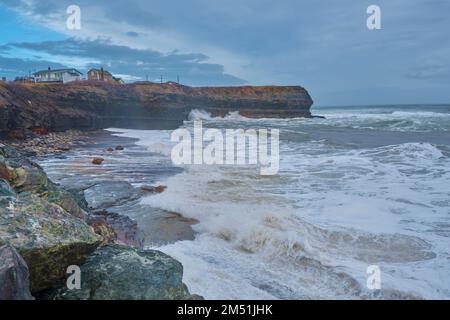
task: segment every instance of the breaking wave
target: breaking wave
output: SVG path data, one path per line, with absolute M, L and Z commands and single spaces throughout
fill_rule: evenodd
M 192 120 L 202 119 L 209 125 L 224 129 L 224 119 L 228 128 L 258 125 L 280 129 L 280 173 L 275 176 L 260 176 L 254 168 L 243 166 L 192 166 L 164 181 L 168 188 L 165 192 L 143 198 L 142 204 L 175 212 L 200 221 L 193 227 L 197 233 L 195 241 L 181 241 L 158 248 L 183 262 L 184 280 L 192 291 L 210 299 L 366 299 L 450 298 L 449 264 L 450 226 L 448 215 L 450 208 L 450 153 L 447 138 L 448 114 L 425 111 L 414 112 L 401 110 L 364 110 L 324 110 L 325 119 L 247 119 L 237 114 L 216 118 L 201 110 L 193 110 L 185 126 L 190 127 Z M 151 151 L 157 143 L 166 144 L 168 133 L 130 132 L 123 135 L 138 137 Z M 368 265 L 378 265 L 382 271 L 382 290 L 370 291 L 366 285 Z M 439 133 L 435 135 L 424 135 L 420 130 Z M 399 136 L 397 131 L 405 131 L 405 135 Z M 439 122 L 437 129 L 430 127 Z

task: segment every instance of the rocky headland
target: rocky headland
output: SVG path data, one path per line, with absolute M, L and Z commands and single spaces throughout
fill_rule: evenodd
M 172 83 L 158 84 L 147 82 L 120 85 L 101 82 L 84 81 L 65 84 L 26 84 L 0 83 L 0 135 L 16 138 L 24 138 L 28 132 L 43 134 L 50 132 L 78 129 L 89 130 L 116 127 L 143 129 L 169 129 L 178 127 L 188 116 L 192 109 L 201 109 L 209 112 L 214 116 L 223 116 L 230 112 L 238 111 L 243 116 L 260 118 L 267 117 L 289 118 L 294 117 L 311 117 L 310 108 L 313 102 L 307 91 L 300 86 L 222 87 L 190 87 Z

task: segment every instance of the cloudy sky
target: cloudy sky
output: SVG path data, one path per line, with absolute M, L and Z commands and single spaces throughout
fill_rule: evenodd
M 310 91 L 316 105 L 358 105 L 407 103 L 450 103 L 450 0 L 228 0 L 125 0 L 0 0 L 0 76 L 11 78 L 49 67 L 75 67 L 85 73 L 89 68 L 102 66 L 129 81 L 150 79 L 157 81 L 162 74 L 165 80 L 176 80 L 178 75 L 182 83 L 192 85 L 302 85 Z M 375 4 L 381 8 L 382 30 L 367 30 L 367 6 Z M 69 5 L 78 5 L 81 10 L 81 30 L 68 30 L 66 23 L 68 16 L 66 10 Z

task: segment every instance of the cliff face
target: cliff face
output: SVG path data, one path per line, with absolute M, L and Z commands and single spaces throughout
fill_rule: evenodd
M 233 111 L 238 111 L 242 115 L 249 117 L 276 117 L 280 118 L 299 117 L 310 117 L 311 98 L 305 89 L 297 86 L 283 87 L 268 86 L 260 87 L 202 87 L 194 88 L 171 83 L 164 84 L 142 83 L 123 85 L 114 85 L 105 83 L 84 81 L 65 84 L 0 84 L 0 133 L 26 129 L 56 131 L 71 129 L 95 129 L 109 127 L 144 128 L 175 128 L 185 120 L 192 109 L 200 109 L 208 111 L 214 116 L 221 116 Z

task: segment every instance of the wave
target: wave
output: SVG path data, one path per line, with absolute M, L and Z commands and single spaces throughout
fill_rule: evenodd
M 256 174 L 254 168 L 243 166 L 189 166 L 181 173 L 167 179 L 164 183 L 168 187 L 165 192 L 143 198 L 142 204 L 175 212 L 200 221 L 194 228 L 198 235 L 194 241 L 183 241 L 158 248 L 183 262 L 185 280 L 191 290 L 208 298 L 221 299 L 376 298 L 448 298 L 450 285 L 445 277 L 448 272 L 448 236 L 445 232 L 449 203 L 444 201 L 449 192 L 450 172 L 449 153 L 438 145 L 429 143 L 405 143 L 368 148 L 330 144 L 327 139 L 310 141 L 307 134 L 301 133 L 302 141 L 293 139 L 299 124 L 316 123 L 324 119 L 265 121 L 269 124 L 283 125 L 292 137 L 281 144 L 280 175 L 263 177 Z M 383 271 L 383 288 L 378 294 L 366 289 L 366 267 L 371 264 L 380 265 Z M 169 133 L 130 132 L 131 136 L 140 138 L 139 144 L 149 147 L 159 143 L 166 145 Z M 238 114 L 218 119 L 201 110 L 196 110 L 190 119 L 205 119 L 211 121 L 242 121 Z
M 188 118 L 189 121 L 200 120 L 226 120 L 243 121 L 250 120 L 252 119 L 240 115 L 238 111 L 230 112 L 226 115 L 223 117 L 219 117 L 221 116 L 214 117 L 208 112 L 204 110 L 198 109 L 194 109 L 189 113 Z
M 168 188 L 165 193 L 145 198 L 142 203 L 167 210 L 178 212 L 185 216 L 199 221 L 195 228 L 199 235 L 194 243 L 182 242 L 161 248 L 187 264 L 201 265 L 210 274 L 221 274 L 221 278 L 209 279 L 209 286 L 215 282 L 214 288 L 222 286 L 224 279 L 233 279 L 233 286 L 221 292 L 211 292 L 198 282 L 198 274 L 186 267 L 186 281 L 190 287 L 196 288 L 208 298 L 261 298 L 268 294 L 273 298 L 302 298 L 314 296 L 321 298 L 360 298 L 371 295 L 364 287 L 365 266 L 372 263 L 408 263 L 433 259 L 435 255 L 429 243 L 415 236 L 397 233 L 391 234 L 375 234 L 355 229 L 333 230 L 317 226 L 303 219 L 292 202 L 284 197 L 258 190 L 254 180 L 260 178 L 246 170 L 225 168 L 210 170 L 206 168 L 189 168 L 184 172 L 166 181 Z M 239 274 L 228 264 L 239 265 Z M 398 291 L 407 297 L 411 292 Z M 223 258 L 224 251 L 228 252 L 226 262 Z M 264 293 L 257 290 L 265 287 Z M 301 283 L 300 278 L 309 284 Z M 294 275 L 297 279 L 288 279 Z

